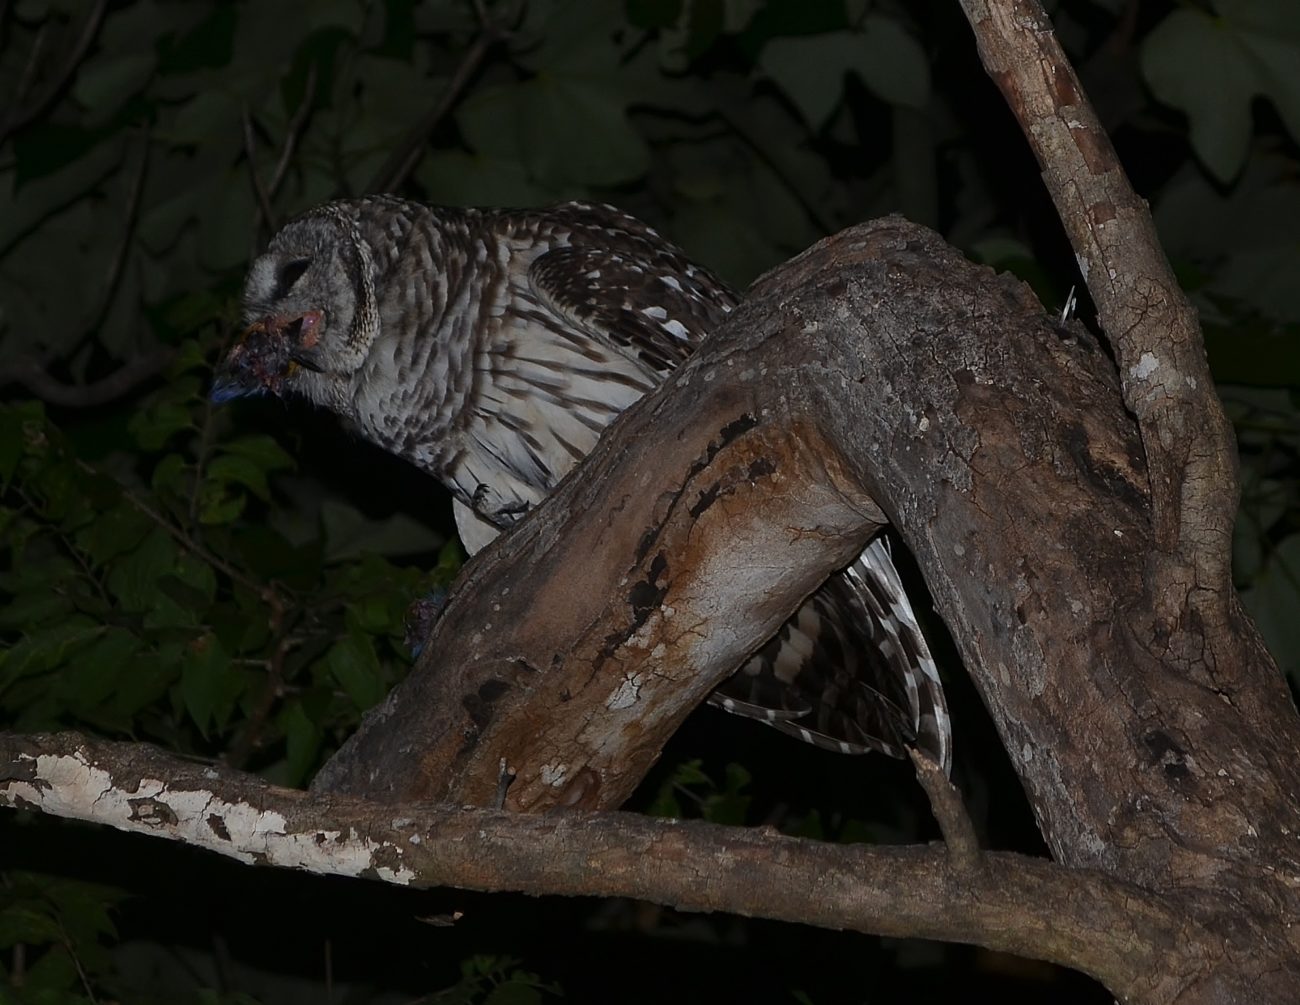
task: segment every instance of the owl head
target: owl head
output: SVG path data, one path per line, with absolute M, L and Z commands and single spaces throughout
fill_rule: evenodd
M 361 236 L 361 206 L 354 202 L 335 202 L 320 207 L 286 225 L 273 238 L 266 252 L 254 261 L 247 276 L 243 299 L 244 330 L 215 373 L 211 396 L 216 403 L 247 395 L 296 393 L 328 405 L 363 362 L 379 330 L 373 262 L 369 246 Z

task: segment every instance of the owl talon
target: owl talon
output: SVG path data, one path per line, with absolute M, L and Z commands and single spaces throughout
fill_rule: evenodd
M 485 483 L 479 483 L 471 499 L 471 505 L 475 512 L 498 527 L 509 526 L 524 516 L 532 506 L 527 500 L 506 500 L 491 486 Z

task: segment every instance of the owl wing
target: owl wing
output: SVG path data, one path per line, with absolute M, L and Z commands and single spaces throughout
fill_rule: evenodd
M 863 753 L 874 750 L 902 758 L 908 745 L 921 748 L 947 771 L 951 762 L 948 714 L 941 681 L 892 561 L 885 538 L 877 536 L 845 572 L 828 580 L 737 673 L 723 682 L 708 700 L 731 713 L 759 720 L 809 743 L 842 753 Z
M 572 202 L 563 208 L 569 229 L 568 244 L 543 253 L 531 263 L 528 279 L 536 296 L 567 323 L 615 346 L 647 371 L 663 375 L 682 362 L 739 302 L 734 292 L 709 271 L 689 261 L 683 253 L 642 222 L 608 206 Z

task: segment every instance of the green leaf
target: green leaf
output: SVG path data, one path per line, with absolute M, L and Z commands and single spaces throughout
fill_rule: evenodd
M 128 99 L 143 88 L 153 72 L 156 62 L 153 51 L 136 51 L 113 57 L 103 55 L 86 63 L 77 75 L 72 94 L 86 109 L 88 124 L 98 124 L 106 119 Z
M 685 0 L 627 0 L 626 6 L 629 20 L 639 27 L 651 29 L 674 27 L 681 15 Z
M 0 948 L 8 949 L 21 943 L 30 946 L 36 946 L 59 943 L 64 937 L 58 919 L 34 905 L 21 904 L 8 906 L 0 911 Z
M 567 185 L 617 185 L 640 177 L 649 167 L 649 153 L 643 138 L 627 121 L 625 102 L 609 80 L 541 75 L 531 81 L 485 89 L 462 104 L 457 117 L 470 145 L 481 155 L 520 159 L 528 166 L 530 175 L 545 186 L 560 187 Z
M 287 777 L 283 783 L 289 785 L 301 785 L 315 766 L 323 738 L 323 731 L 317 723 L 313 721 L 300 701 L 294 701 L 287 704 L 277 716 L 277 723 L 285 735 L 287 747 Z
M 199 91 L 176 112 L 165 134 L 167 139 L 174 144 L 193 144 L 200 145 L 211 141 L 213 137 L 241 135 L 241 106 L 238 98 L 228 91 L 216 88 L 207 88 Z
M 264 472 L 295 467 L 295 462 L 292 456 L 280 446 L 274 438 L 264 433 L 239 437 L 220 444 L 218 449 L 221 453 L 244 458 L 255 464 Z
M 1150 33 L 1141 47 L 1141 69 L 1157 98 L 1187 114 L 1193 148 L 1214 176 L 1224 183 L 1235 176 L 1244 161 L 1251 133 L 1250 100 L 1260 85 L 1253 66 L 1224 21 L 1192 9 L 1176 10 Z
M 333 678 L 343 689 L 359 710 L 364 711 L 381 701 L 385 693 L 380 667 L 372 641 L 368 636 L 352 635 L 333 645 L 325 659 L 326 668 Z
M 181 674 L 183 644 L 174 642 L 161 647 L 157 651 L 140 653 L 131 662 L 128 672 L 120 675 L 107 714 L 127 722 L 134 722 L 142 710 L 155 704 L 166 695 Z
M 157 579 L 158 596 L 154 605 L 146 613 L 143 624 L 148 628 L 178 628 L 193 627 L 205 623 L 207 614 L 216 592 L 216 577 L 212 568 L 203 561 L 186 552 L 181 552 L 170 570 Z
M 74 713 L 86 717 L 114 699 L 122 676 L 134 669 L 128 664 L 140 649 L 140 642 L 133 634 L 121 628 L 109 627 L 103 636 L 79 653 L 59 675 L 57 687 L 60 698 Z
M 425 156 L 417 169 L 416 177 L 429 194 L 430 201 L 442 205 L 469 206 L 503 206 L 532 207 L 554 202 L 563 197 L 563 192 L 538 183 L 529 174 L 524 164 L 514 157 L 459 151 L 439 151 Z
M 245 486 L 259 498 L 269 500 L 270 492 L 264 468 L 248 457 L 228 453 L 211 459 L 204 474 L 209 482 L 224 487 L 225 483 L 232 482 Z
M 444 546 L 446 539 L 406 514 L 399 513 L 380 520 L 369 519 L 361 511 L 350 505 L 325 498 L 321 504 L 320 516 L 326 547 L 326 561 L 335 562 L 364 555 L 390 556 L 409 555 L 433 551 Z
M 228 672 L 230 664 L 228 656 L 215 636 L 205 635 L 185 647 L 181 673 L 180 689 L 185 708 L 199 730 L 206 736 L 211 726 L 226 717 L 233 706 L 232 677 Z
M 96 565 L 103 565 L 120 555 L 137 547 L 153 527 L 153 522 L 129 502 L 124 500 L 101 512 L 94 521 L 77 532 L 75 539 L 78 546 L 83 549 Z
M 146 451 L 155 451 L 161 449 L 171 437 L 182 431 L 195 429 L 190 407 L 166 400 L 147 408 L 137 414 L 128 425 L 139 446 Z
M 928 62 L 918 42 L 891 18 L 873 14 L 865 19 L 861 31 L 846 31 L 774 39 L 765 46 L 759 58 L 760 66 L 797 106 L 808 125 L 817 130 L 825 124 L 843 97 L 845 73 L 856 73 L 873 93 L 890 104 L 922 109 L 929 100 L 930 82 Z
M 44 410 L 41 402 L 27 401 L 0 407 L 0 482 L 7 483 L 13 476 L 21 459 L 27 454 L 34 441 L 44 442 L 46 436 Z
M 856 70 L 870 90 L 887 103 L 923 110 L 929 101 L 931 86 L 928 58 L 918 41 L 897 21 L 889 17 L 873 14 L 865 19 L 862 26 L 862 58 Z
M 74 607 L 66 595 L 43 590 L 14 597 L 0 611 L 0 628 L 11 630 L 16 629 L 32 629 L 69 612 Z
M 543 1000 L 540 992 L 530 984 L 517 981 L 512 979 L 497 986 L 483 999 L 484 1005 L 537 1005 Z
M 208 481 L 200 488 L 198 517 L 201 523 L 205 525 L 214 526 L 231 523 L 243 512 L 247 502 L 246 495 L 241 491 L 232 491 L 228 485 L 213 481 Z
M 152 531 L 142 545 L 114 565 L 107 579 L 107 587 L 127 611 L 144 612 L 155 608 L 162 600 L 160 581 L 163 576 L 172 572 L 179 560 L 178 547 L 161 528 Z
M 1194 151 L 1214 176 L 1223 183 L 1235 178 L 1246 158 L 1252 127 L 1252 99 L 1259 94 L 1271 100 L 1293 138 L 1300 140 L 1300 43 L 1300 18 L 1297 6 L 1287 0 L 1222 0 L 1216 4 L 1221 16 L 1187 8 L 1175 10 L 1147 36 L 1141 51 L 1141 69 L 1157 98 L 1188 115 Z
M 78 615 L 69 620 L 27 635 L 11 648 L 0 654 L 0 692 L 21 677 L 44 672 L 61 665 L 68 657 L 99 637 L 106 629 Z
M 180 454 L 172 453 L 164 456 L 155 467 L 151 479 L 151 486 L 155 492 L 163 493 L 170 492 L 180 496 L 189 490 L 187 472 L 188 466 L 184 457 Z

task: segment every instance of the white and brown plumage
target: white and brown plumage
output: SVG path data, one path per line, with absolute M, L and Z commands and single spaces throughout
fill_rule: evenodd
M 390 196 L 329 203 L 285 226 L 251 267 L 244 292 L 248 332 L 221 366 L 212 394 L 217 401 L 251 393 L 300 394 L 348 419 L 363 436 L 439 478 L 453 492 L 458 529 L 469 552 L 475 552 L 541 500 L 590 449 L 613 418 L 664 379 L 735 306 L 735 294 L 643 223 L 609 206 L 570 203 L 543 210 L 511 211 L 434 208 Z M 950 730 L 942 684 L 884 541 L 876 537 L 850 567 L 809 598 L 781 630 L 710 697 L 714 705 L 761 721 L 814 744 L 850 754 L 875 750 L 902 757 L 906 746 L 918 746 L 947 769 L 951 758 Z

